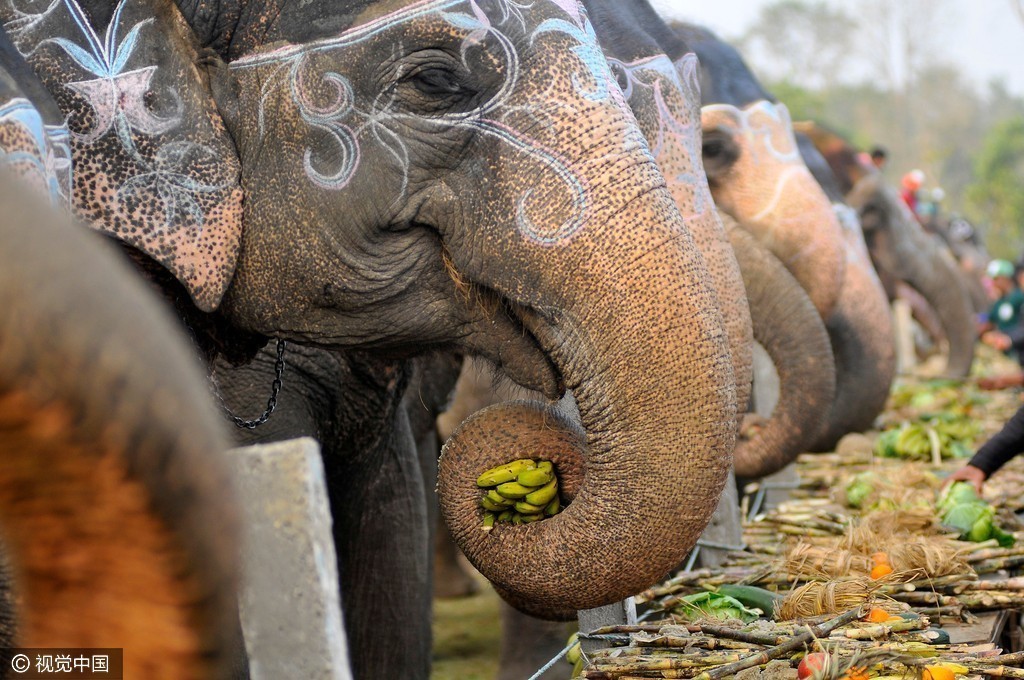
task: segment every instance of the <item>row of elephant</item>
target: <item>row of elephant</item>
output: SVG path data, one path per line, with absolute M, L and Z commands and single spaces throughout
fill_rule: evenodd
M 882 407 L 894 369 L 885 292 L 875 273 L 908 282 L 934 303 L 950 342 L 949 372 L 966 372 L 974 339 L 969 310 L 948 257 L 918 230 L 880 179 L 854 162 L 850 145 L 819 127 L 796 139 L 786 109 L 759 86 L 735 51 L 701 28 L 666 25 L 645 0 L 405 0 L 172 2 L 165 0 L 3 2 L 3 159 L 11 174 L 0 197 L 9 213 L 0 279 L 0 445 L 12 462 L 0 469 L 0 505 L 18 616 L 6 633 L 23 646 L 124 646 L 126 675 L 151 678 L 245 677 L 234 602 L 236 523 L 228 478 L 217 461 L 226 437 L 219 408 L 257 413 L 280 372 L 271 337 L 290 343 L 275 414 L 260 428 L 234 432 L 237 443 L 314 435 L 323 448 L 353 672 L 358 678 L 427 678 L 430 658 L 432 479 L 450 532 L 507 601 L 530 614 L 562 619 L 642 590 L 681 562 L 709 520 L 735 458 L 737 474 L 756 477 L 870 422 Z M 525 452 L 553 459 L 572 494 L 562 513 L 541 522 L 481 532 L 475 480 L 481 471 Z M 435 417 L 446 407 L 464 356 L 480 357 L 541 399 L 499 404 L 476 413 L 451 434 L 438 464 Z M 750 393 L 753 340 L 764 345 L 780 373 L 780 404 L 755 437 L 737 437 Z M 78 229 L 10 183 L 28 181 L 103 237 Z

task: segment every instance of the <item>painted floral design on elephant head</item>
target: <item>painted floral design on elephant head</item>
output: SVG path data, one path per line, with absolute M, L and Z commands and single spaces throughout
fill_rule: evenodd
M 17 97 L 0 106 L 0 164 L 49 195 L 54 205 L 65 208 L 69 206 L 72 167 L 67 129 L 60 126 L 45 125 L 34 105 L 26 99 Z
M 783 104 L 760 100 L 741 108 L 725 104 L 715 104 L 702 107 L 702 114 L 707 128 L 711 122 L 726 127 L 747 139 L 744 149 L 751 149 L 753 163 L 761 163 L 767 160 L 766 155 L 778 162 L 803 166 L 795 138 L 788 108 Z
M 697 71 L 698 61 L 695 54 L 689 53 L 674 62 L 663 54 L 631 62 L 609 59 L 613 71 L 620 75 L 626 101 L 634 108 L 654 109 L 655 116 L 638 116 L 652 153 L 664 173 L 676 182 L 689 187 L 693 203 L 691 217 L 705 214 L 713 205 L 701 162 L 700 91 Z
M 536 162 L 545 176 L 552 177 L 568 195 L 569 216 L 557 223 L 532 204 L 535 190 L 526 187 L 517 202 L 516 226 L 527 240 L 542 245 L 562 244 L 571 238 L 588 220 L 587 180 L 565 155 L 545 142 L 544 135 L 590 106 L 626 106 L 584 12 L 574 0 L 526 4 L 509 0 L 424 0 L 315 42 L 280 47 L 248 55 L 229 64 L 235 77 L 258 95 L 256 135 L 261 139 L 288 114 L 281 109 L 289 101 L 308 132 L 301 160 L 306 177 L 317 186 L 334 191 L 347 190 L 364 165 L 367 143 L 384 149 L 401 178 L 393 206 L 405 199 L 410 165 L 408 142 L 397 130 L 399 124 L 423 130 L 449 131 L 456 129 L 488 136 Z M 355 84 L 365 79 L 357 65 L 366 62 L 372 50 L 389 49 L 397 63 L 408 36 L 430 36 L 449 41 L 455 31 L 461 61 L 466 70 L 485 69 L 494 86 L 471 109 L 419 114 L 401 106 L 393 86 L 371 91 Z M 539 42 L 550 38 L 576 58 L 578 69 L 571 77 L 572 98 L 550 83 L 531 83 L 532 91 L 522 86 L 523 56 L 515 45 L 543 50 Z M 626 143 L 646 149 L 646 142 L 637 134 Z M 396 82 L 406 73 L 398 72 Z
M 127 25 L 125 13 L 130 0 L 119 1 L 102 36 L 96 32 L 85 13 L 75 0 L 55 0 L 38 14 L 16 9 L 17 17 L 7 23 L 22 54 L 28 58 L 45 45 L 55 45 L 66 55 L 69 75 L 76 69 L 90 77 L 74 79 L 70 75 L 62 85 L 81 98 L 88 110 L 70 115 L 70 123 L 80 123 L 79 129 L 71 129 L 71 145 L 87 149 L 113 134 L 123 150 L 137 166 L 133 174 L 120 179 L 115 198 L 118 202 L 140 199 L 144 190 L 150 190 L 161 201 L 167 226 L 178 223 L 180 217 L 188 217 L 201 233 L 205 218 L 196 195 L 219 191 L 228 186 L 226 182 L 211 183 L 197 180 L 189 162 L 205 161 L 214 151 L 197 143 L 185 141 L 169 142 L 165 149 L 160 137 L 182 125 L 184 106 L 174 87 L 165 88 L 162 99 L 170 102 L 165 111 L 154 111 L 146 100 L 155 93 L 153 81 L 159 67 L 155 64 L 138 64 L 137 48 L 156 27 L 152 17 Z M 73 33 L 39 39 L 31 32 L 49 17 L 58 26 L 71 26 Z M 142 138 L 155 145 L 155 151 L 144 154 L 138 150 Z
M 747 219 L 758 223 L 776 210 L 790 183 L 795 180 L 809 178 L 810 174 L 799 153 L 789 112 L 784 104 L 759 100 L 740 109 L 732 105 L 718 104 L 703 106 L 701 113 L 704 130 L 715 129 L 732 135 L 737 139 L 746 159 L 751 165 L 771 168 L 771 174 L 776 178 L 773 193 L 769 196 L 761 209 Z

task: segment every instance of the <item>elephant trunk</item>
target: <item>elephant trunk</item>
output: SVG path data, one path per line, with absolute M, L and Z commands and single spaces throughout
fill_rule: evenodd
M 833 357 L 825 327 L 811 301 L 792 275 L 744 229 L 732 223 L 728 232 L 748 292 L 754 339 L 762 345 L 773 362 L 779 375 L 779 400 L 767 423 L 749 439 L 741 439 L 734 453 L 735 474 L 742 478 L 759 478 L 780 470 L 808 447 L 820 431 L 834 400 L 836 387 Z
M 547 292 L 548 306 L 523 311 L 524 326 L 535 336 L 577 400 L 582 430 L 549 407 L 523 402 L 502 404 L 484 410 L 465 422 L 445 445 L 440 464 L 438 489 L 446 522 L 465 554 L 514 606 L 538 617 L 561 618 L 635 594 L 665 576 L 682 561 L 710 519 L 727 476 L 735 434 L 735 386 L 722 321 L 706 268 L 667 191 L 655 185 L 637 190 L 634 200 L 606 211 L 607 218 L 590 224 L 565 246 L 528 252 Z M 482 513 L 476 477 L 490 467 L 525 456 L 552 460 L 562 484 L 564 510 L 553 517 L 526 525 L 499 524 L 490 532 L 481 530 Z
M 826 323 L 836 361 L 836 399 L 829 415 L 827 425 L 810 448 L 814 451 L 831 451 L 844 434 L 868 430 L 885 406 L 896 371 L 896 363 L 892 323 L 887 296 L 865 253 L 858 248 L 847 263 L 842 294 L 835 310 Z

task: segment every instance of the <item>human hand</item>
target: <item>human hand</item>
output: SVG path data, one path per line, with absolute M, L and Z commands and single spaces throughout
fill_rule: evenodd
M 987 377 L 978 379 L 978 388 L 985 390 L 1000 390 L 1012 387 L 1024 386 L 1024 373 L 1017 373 L 1013 374 L 1001 375 Z
M 1012 342 L 1008 335 L 1005 334 L 998 331 L 990 331 L 983 334 L 981 338 L 982 342 L 1002 352 L 1007 351 L 1012 346 Z
M 967 464 L 956 471 L 946 479 L 942 486 L 943 490 L 956 481 L 964 481 L 972 484 L 979 496 L 982 494 L 982 490 L 983 484 L 987 477 L 985 472 L 973 465 Z

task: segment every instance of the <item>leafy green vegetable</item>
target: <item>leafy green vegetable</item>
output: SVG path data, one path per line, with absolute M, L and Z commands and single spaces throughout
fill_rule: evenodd
M 945 489 L 938 501 L 937 507 L 940 511 L 944 511 L 956 504 L 978 502 L 981 500 L 974 488 L 970 483 L 957 481 Z
M 1013 535 L 1002 530 L 994 521 L 996 513 L 994 508 L 978 497 L 972 485 L 964 482 L 956 482 L 947 489 L 937 503 L 937 508 L 942 515 L 941 520 L 942 524 L 959 532 L 962 540 L 980 542 L 995 538 L 1002 547 L 1011 547 L 1015 541 Z
M 860 508 L 871 494 L 875 492 L 874 477 L 872 473 L 868 472 L 855 476 L 847 486 L 845 491 L 847 504 L 854 508 Z
M 702 592 L 682 597 L 677 611 L 691 620 L 705 618 L 725 620 L 732 619 L 738 619 L 746 623 L 756 620 L 763 613 L 759 610 L 746 608 L 740 601 L 733 597 L 714 592 Z

